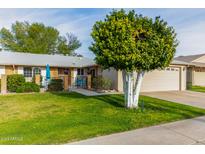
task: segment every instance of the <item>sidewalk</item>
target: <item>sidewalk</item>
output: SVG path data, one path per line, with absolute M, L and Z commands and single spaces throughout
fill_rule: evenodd
M 90 145 L 94 144 L 109 145 L 115 144 L 114 145 L 165 145 L 190 144 L 205 144 L 205 116 L 196 118 L 180 121 L 175 122 L 161 125 L 144 128 L 140 129 L 136 129 L 136 130 L 119 133 L 109 135 L 85 140 L 77 142 L 69 143 L 71 144 Z
M 123 93 L 115 92 L 108 92 L 100 93 L 93 91 L 85 89 L 79 88 L 75 88 L 71 89 L 71 91 L 79 93 L 86 96 L 98 96 L 102 95 L 117 94 L 121 94 Z

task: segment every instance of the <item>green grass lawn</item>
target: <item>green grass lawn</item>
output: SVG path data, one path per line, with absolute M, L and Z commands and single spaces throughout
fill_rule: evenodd
M 205 87 L 199 86 L 191 86 L 187 89 L 189 90 L 199 92 L 205 92 Z
M 61 144 L 97 136 L 139 128 L 150 126 L 182 119 L 191 118 L 198 116 L 205 115 L 205 110 L 193 107 L 165 101 L 148 97 L 142 96 L 139 99 L 144 101 L 144 110 L 139 109 L 137 110 L 133 109 L 129 110 L 123 107 L 123 95 L 112 95 L 88 97 L 75 93 L 48 93 L 40 94 L 24 94 L 0 96 L 0 144 Z

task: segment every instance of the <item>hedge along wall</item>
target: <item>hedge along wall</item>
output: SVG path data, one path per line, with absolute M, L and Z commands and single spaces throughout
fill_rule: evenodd
M 12 75 L 8 75 L 7 78 L 7 87 L 8 91 L 12 92 L 16 92 L 17 88 L 21 86 L 25 83 L 25 79 L 23 75 L 18 74 L 14 74 Z
M 32 82 L 26 82 L 24 76 L 19 74 L 14 74 L 12 75 L 8 75 L 7 78 L 7 88 L 9 92 L 16 92 L 20 93 L 25 92 L 39 92 L 40 90 L 40 86 Z

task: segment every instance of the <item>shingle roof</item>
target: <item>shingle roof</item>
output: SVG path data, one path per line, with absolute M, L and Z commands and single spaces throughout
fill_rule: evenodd
M 189 65 L 191 64 L 183 61 L 175 60 L 176 59 L 172 60 L 171 64 L 180 65 Z
M 0 65 L 13 65 L 40 66 L 46 66 L 48 63 L 50 66 L 61 67 L 83 67 L 96 65 L 95 61 L 91 59 L 83 57 L 64 56 L 60 55 L 53 55 L 39 54 L 23 53 L 15 52 L 4 51 L 0 52 Z M 174 59 L 171 63 L 171 64 L 180 65 L 190 65 L 187 62 Z
M 192 55 L 184 56 L 180 56 L 173 59 L 176 60 L 187 62 L 190 63 L 195 60 L 203 56 L 205 56 L 205 54 L 199 54 L 197 55 Z
M 94 61 L 94 60 L 88 58 L 82 57 L 65 56 L 59 55 L 53 55 L 39 54 L 21 53 L 15 52 L 3 51 L 1 52 L 0 53 L 0 65 L 19 65 L 38 66 L 46 66 L 48 63 L 50 66 L 63 67 L 83 67 L 96 65 Z

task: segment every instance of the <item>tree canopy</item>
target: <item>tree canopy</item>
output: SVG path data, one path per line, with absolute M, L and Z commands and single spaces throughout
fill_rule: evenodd
M 159 68 L 163 68 L 169 65 L 175 53 L 178 42 L 176 38 L 176 34 L 173 27 L 168 26 L 167 22 L 158 17 L 154 19 L 140 15 L 136 14 L 134 10 L 127 13 L 123 10 L 118 11 L 114 10 L 102 21 L 98 21 L 94 24 L 91 35 L 93 39 L 92 45 L 90 46 L 90 50 L 96 55 L 96 59 L 97 63 L 107 68 L 113 67 L 116 69 L 131 71 L 146 71 L 153 70 Z
M 46 26 L 42 23 L 36 23 L 22 22 L 18 22 L 18 21 L 11 25 L 11 30 L 4 28 L 3 27 L 0 31 L 0 42 L 4 50 L 9 50 L 17 52 L 37 53 L 46 54 L 54 54 L 75 55 L 74 51 L 81 46 L 81 44 L 77 37 L 71 33 L 67 33 L 66 36 L 61 36 L 59 32 L 56 28 L 50 26 Z
M 96 56 L 96 62 L 100 65 L 104 67 L 104 69 L 109 69 L 111 66 L 117 70 L 122 70 L 124 96 L 126 105 L 129 108 L 134 108 L 138 107 L 140 89 L 144 75 L 147 72 L 156 69 L 162 69 L 168 66 L 173 58 L 175 53 L 178 42 L 176 38 L 176 34 L 173 28 L 167 25 L 169 24 L 159 17 L 157 17 L 154 19 L 140 15 L 136 14 L 134 10 L 127 13 L 122 9 L 118 11 L 114 10 L 102 21 L 98 21 L 94 24 L 91 35 L 93 39 L 90 49 Z

